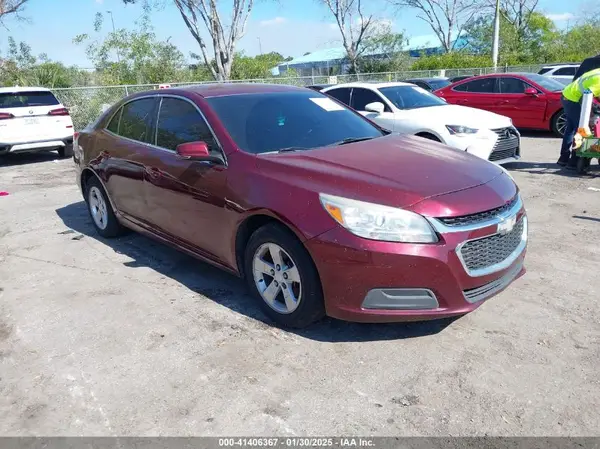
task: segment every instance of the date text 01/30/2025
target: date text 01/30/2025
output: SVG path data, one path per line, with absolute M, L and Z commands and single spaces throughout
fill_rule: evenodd
M 218 443 L 219 447 L 300 447 L 309 448 L 332 447 L 375 447 L 374 440 L 367 438 L 356 438 L 352 437 L 346 438 L 341 437 L 333 438 L 318 438 L 298 437 L 276 438 L 266 438 L 257 437 L 253 438 L 219 438 Z

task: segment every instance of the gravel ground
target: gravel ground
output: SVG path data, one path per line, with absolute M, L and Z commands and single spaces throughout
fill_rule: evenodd
M 0 162 L 0 189 L 11 194 L 0 198 L 0 435 L 535 435 L 600 435 L 600 332 L 599 291 L 591 271 L 600 265 L 600 170 L 595 161 L 592 174 L 584 179 L 558 170 L 554 164 L 560 143 L 544 134 L 529 134 L 523 141 L 524 162 L 508 166 L 523 191 L 530 219 L 530 242 L 526 274 L 509 289 L 459 320 L 389 325 L 358 325 L 328 319 L 305 331 L 287 332 L 270 326 L 246 294 L 241 281 L 137 234 L 108 242 L 96 236 L 74 181 L 72 161 L 56 161 L 54 155 L 20 155 Z

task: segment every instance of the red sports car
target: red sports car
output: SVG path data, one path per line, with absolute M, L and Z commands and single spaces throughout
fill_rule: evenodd
M 563 135 L 566 124 L 561 103 L 562 90 L 566 87 L 559 82 L 550 78 L 536 74 L 528 73 L 502 73 L 473 77 L 456 83 L 436 91 L 435 94 L 443 98 L 449 103 L 478 108 L 506 116 L 512 119 L 515 127 L 523 129 L 531 129 L 550 130 L 559 136 Z

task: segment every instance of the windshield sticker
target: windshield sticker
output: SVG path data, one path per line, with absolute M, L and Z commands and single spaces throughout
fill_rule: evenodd
M 329 98 L 310 98 L 310 100 L 319 106 L 326 111 L 342 111 L 345 109 L 344 108 Z

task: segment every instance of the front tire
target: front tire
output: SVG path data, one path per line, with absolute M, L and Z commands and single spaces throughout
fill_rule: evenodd
M 100 181 L 93 175 L 86 184 L 86 188 L 85 199 L 92 222 L 99 235 L 106 238 L 112 238 L 123 234 L 125 229 L 118 221 L 115 215 L 106 193 Z
M 321 285 L 317 270 L 309 254 L 300 241 L 288 230 L 277 224 L 267 224 L 253 233 L 249 240 L 245 251 L 244 272 L 249 289 L 257 300 L 262 310 L 271 320 L 284 327 L 303 328 L 321 319 L 325 314 L 325 310 Z
M 560 110 L 552 117 L 551 122 L 551 131 L 558 137 L 563 137 L 565 132 L 566 124 L 566 116 L 564 110 Z

